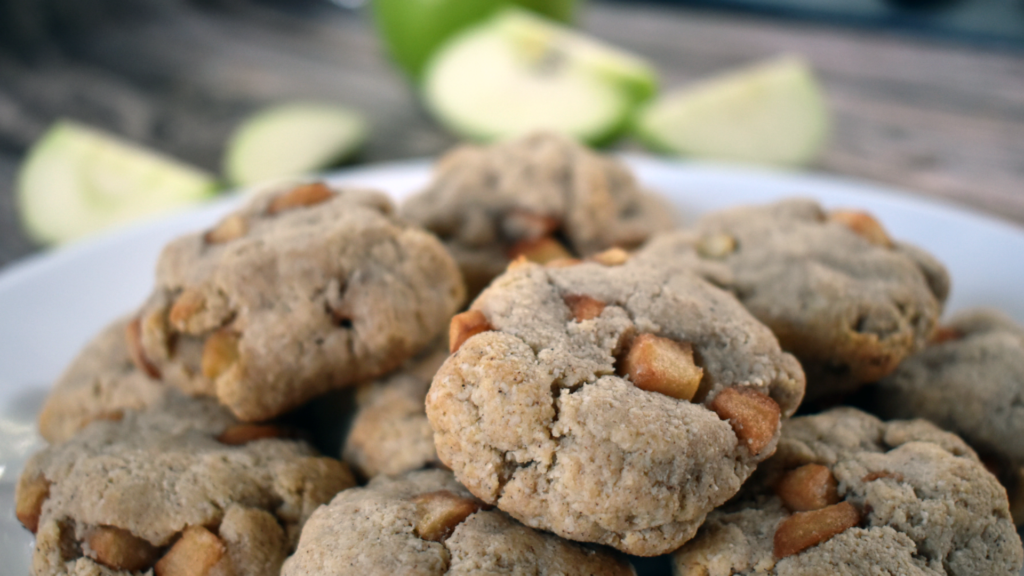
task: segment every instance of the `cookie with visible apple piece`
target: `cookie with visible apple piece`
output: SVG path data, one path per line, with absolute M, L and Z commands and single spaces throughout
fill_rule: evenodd
M 281 576 L 332 576 L 338 574 L 359 574 L 367 576 L 390 576 L 396 574 L 414 574 L 426 576 L 545 574 L 561 574 L 567 576 L 635 576 L 633 569 L 610 551 L 579 545 L 522 525 L 501 512 L 493 510 L 475 498 L 446 471 L 426 470 L 395 477 L 379 476 L 364 487 L 345 491 L 313 514 L 303 531 L 297 550 L 285 563 Z
M 166 246 L 158 262 L 156 289 L 129 327 L 129 346 L 139 367 L 153 378 L 160 378 L 189 394 L 214 396 L 242 420 L 257 421 L 275 417 L 324 392 L 377 377 L 400 365 L 435 338 L 464 301 L 464 288 L 458 268 L 436 237 L 397 218 L 387 197 L 379 192 L 350 188 L 334 190 L 321 183 L 278 186 L 263 193 L 208 231 L 182 237 Z
M 1024 549 L 1012 523 L 1004 490 L 963 441 L 923 420 L 884 422 L 849 407 L 785 421 L 775 456 L 762 463 L 739 497 L 710 515 L 696 537 L 674 554 L 675 572 L 681 576 L 752 576 L 756 574 L 795 576 L 886 574 L 921 576 L 1017 575 L 1024 561 Z
M 343 462 L 320 456 L 304 442 L 288 439 L 286 431 L 277 426 L 240 423 L 213 400 L 170 395 L 144 413 L 126 411 L 121 421 L 96 421 L 66 442 L 48 447 L 30 459 L 18 483 L 15 499 L 17 518 L 37 536 L 32 571 L 37 576 L 144 573 L 160 576 L 210 576 L 228 574 L 275 576 L 297 541 L 302 525 L 312 512 L 355 481 Z
M 896 370 L 875 386 L 873 409 L 885 418 L 924 418 L 945 429 L 960 435 L 978 451 L 998 474 L 1009 492 L 1012 512 L 1018 525 L 1024 524 L 1024 411 L 1020 400 L 1024 392 L 1024 328 L 995 310 L 975 309 L 958 313 L 936 330 L 926 348 L 903 361 Z
M 655 264 L 693 269 L 737 296 L 750 312 L 773 331 L 784 349 L 798 357 L 808 375 L 807 400 L 829 400 L 849 393 L 892 372 L 904 358 L 923 347 L 935 326 L 951 285 L 947 271 L 935 258 L 918 248 L 891 239 L 881 223 L 867 213 L 849 210 L 826 210 L 810 199 L 789 199 L 766 205 L 735 208 L 705 215 L 693 229 L 665 234 L 654 239 L 636 256 Z
M 431 183 L 422 192 L 409 198 L 400 208 L 402 216 L 438 235 L 455 258 L 466 280 L 469 295 L 475 295 L 519 255 L 541 263 L 562 258 L 586 257 L 613 247 L 634 248 L 656 233 L 674 227 L 673 208 L 640 187 L 627 165 L 614 158 L 598 154 L 562 136 L 551 133 L 537 133 L 526 137 L 488 147 L 466 146 L 451 151 L 438 161 Z
M 605 544 L 631 554 L 651 557 L 672 551 L 692 537 L 708 512 L 735 495 L 757 464 L 773 452 L 781 420 L 794 413 L 804 392 L 804 375 L 796 359 L 782 351 L 772 333 L 749 314 L 733 296 L 689 272 L 648 265 L 626 258 L 607 258 L 608 264 L 593 262 L 551 267 L 518 260 L 474 301 L 471 309 L 453 318 L 449 339 L 453 353 L 435 376 L 426 402 L 439 457 L 473 494 L 523 522 L 573 540 Z

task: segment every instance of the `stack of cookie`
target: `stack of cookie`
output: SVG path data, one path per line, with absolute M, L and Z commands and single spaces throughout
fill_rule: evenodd
M 486 148 L 463 147 L 440 159 L 431 184 L 396 210 L 380 192 L 307 183 L 267 190 L 213 228 L 169 244 L 159 260 L 155 291 L 135 314 L 112 323 L 65 371 L 40 414 L 40 429 L 51 446 L 30 460 L 17 489 L 17 516 L 37 537 L 32 573 L 69 575 L 636 574 L 626 555 L 672 557 L 677 574 L 1017 574 L 1024 559 L 1005 490 L 971 446 L 1011 485 L 1024 475 L 1024 455 L 1012 433 L 1024 423 L 1013 411 L 1024 391 L 1024 331 L 989 314 L 936 328 L 950 284 L 943 266 L 918 248 L 895 242 L 871 216 L 796 200 L 709 215 L 689 230 L 673 230 L 672 212 L 658 197 L 642 189 L 624 165 L 556 136 L 540 134 Z M 318 440 L 293 412 L 310 406 L 347 427 L 340 460 L 315 452 Z M 930 418 L 972 444 L 923 420 L 885 422 L 850 407 L 794 418 L 853 398 L 894 418 Z M 324 393 L 355 390 L 353 408 L 325 400 Z M 969 400 L 981 367 L 992 371 L 980 397 Z M 969 416 L 998 408 L 1000 417 L 986 424 Z

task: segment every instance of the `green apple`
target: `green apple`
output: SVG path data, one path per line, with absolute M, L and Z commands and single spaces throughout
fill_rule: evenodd
M 264 181 L 293 176 L 330 167 L 348 158 L 363 145 L 367 136 L 367 122 L 360 114 L 346 107 L 327 103 L 300 103 L 278 105 L 261 110 L 244 121 L 235 131 L 229 140 L 225 156 L 225 174 L 229 181 L 238 185 L 249 185 Z
M 600 143 L 614 136 L 624 128 L 638 105 L 654 93 L 657 82 L 653 69 L 640 58 L 518 8 L 506 8 L 490 19 L 464 31 L 442 47 L 428 65 L 424 76 L 423 93 L 427 108 L 447 127 L 460 135 L 486 141 L 511 137 L 539 129 L 555 130 L 592 143 Z
M 638 116 L 635 127 L 638 137 L 654 149 L 679 155 L 720 160 L 789 166 L 805 165 L 814 160 L 821 151 L 828 133 L 830 121 L 824 93 L 807 62 L 799 57 L 787 56 L 758 64 L 663 95 L 648 105 Z
M 567 24 L 573 22 L 576 12 L 579 8 L 578 3 L 574 0 L 512 0 L 515 4 L 531 10 L 537 13 Z
M 420 77 L 424 66 L 436 49 L 455 33 L 472 24 L 482 21 L 500 9 L 514 3 L 518 3 L 547 16 L 567 22 L 572 18 L 576 0 L 373 0 L 373 14 L 379 32 L 393 60 L 416 80 Z
M 55 124 L 29 150 L 17 176 L 16 193 L 22 222 L 31 237 L 43 243 L 63 243 L 108 227 L 206 199 L 218 190 L 217 181 L 209 174 L 153 151 L 84 125 L 65 120 Z

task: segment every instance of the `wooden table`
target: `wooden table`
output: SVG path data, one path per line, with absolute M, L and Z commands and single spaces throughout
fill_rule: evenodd
M 37 250 L 19 230 L 11 197 L 15 170 L 25 149 L 55 117 L 70 116 L 111 130 L 216 172 L 226 137 L 242 117 L 263 104 L 295 98 L 330 99 L 364 110 L 375 127 L 362 161 L 370 162 L 438 154 L 456 141 L 427 117 L 401 76 L 388 64 L 365 14 L 336 9 L 326 3 L 289 14 L 241 0 L 195 2 L 148 2 L 140 12 L 97 23 L 61 39 L 58 49 L 37 52 L 30 63 L 0 51 L 0 265 Z M 659 6 L 592 1 L 586 10 L 581 26 L 600 37 L 649 57 L 662 73 L 664 86 L 673 87 L 780 52 L 798 52 L 810 58 L 823 80 L 835 118 L 833 137 L 816 170 L 888 183 L 924 195 L 954 200 L 1024 224 L 1024 55 L 927 42 L 862 31 Z

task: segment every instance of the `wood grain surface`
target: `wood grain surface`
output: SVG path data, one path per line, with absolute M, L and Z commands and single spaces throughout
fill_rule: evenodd
M 290 99 L 331 100 L 348 104 L 367 113 L 374 127 L 362 163 L 438 154 L 457 141 L 426 116 L 406 81 L 386 62 L 367 15 L 311 3 L 286 11 L 241 0 L 207 2 L 149 2 L 141 9 L 99 19 L 32 50 L 0 49 L 0 265 L 36 250 L 19 229 L 12 198 L 15 170 L 25 150 L 55 118 L 69 117 L 100 126 L 215 172 L 219 170 L 225 139 L 241 118 L 263 105 Z M 824 83 L 836 122 L 828 148 L 814 170 L 891 184 L 922 195 L 949 199 L 1024 224 L 1024 55 L 907 39 L 885 34 L 636 3 L 610 4 L 591 1 L 580 24 L 591 33 L 649 57 L 661 72 L 665 88 L 677 87 L 779 52 L 797 52 L 810 58 Z M 634 149 L 636 144 L 623 140 L 617 147 Z

